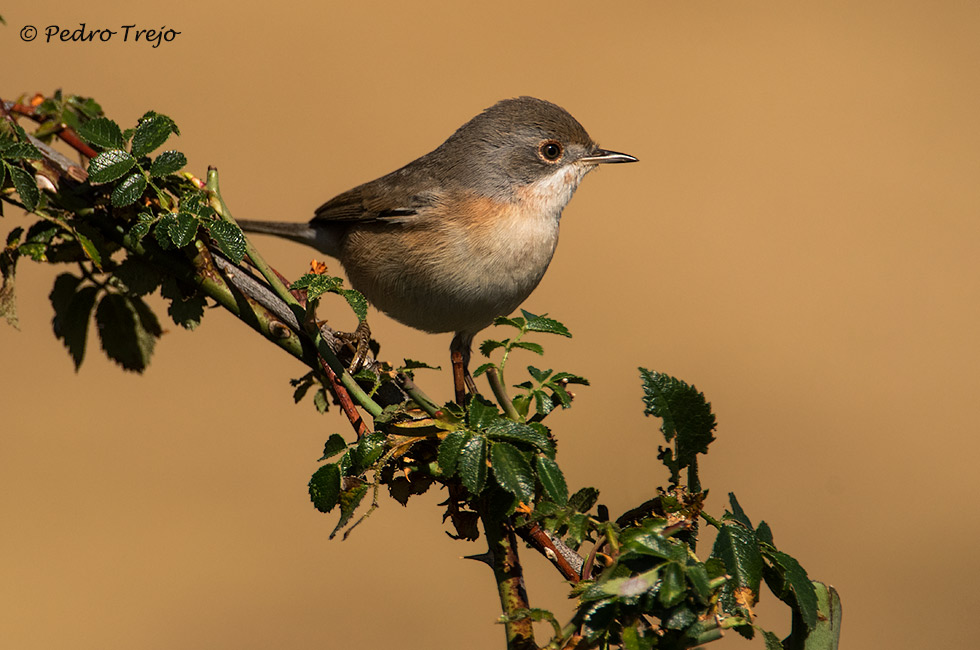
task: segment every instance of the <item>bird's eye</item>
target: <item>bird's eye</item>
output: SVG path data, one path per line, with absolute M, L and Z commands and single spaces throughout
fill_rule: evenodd
M 558 142 L 553 140 L 549 140 L 544 142 L 539 146 L 538 153 L 546 162 L 554 162 L 561 158 L 563 151 L 563 146 Z

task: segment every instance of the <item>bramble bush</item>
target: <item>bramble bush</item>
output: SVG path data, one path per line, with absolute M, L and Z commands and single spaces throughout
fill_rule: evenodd
M 445 493 L 445 516 L 456 539 L 474 541 L 484 534 L 490 550 L 477 556 L 493 568 L 509 648 L 537 648 L 532 622 L 547 621 L 554 629 L 544 648 L 680 649 L 708 643 L 730 629 L 751 640 L 758 631 L 767 648 L 836 649 L 842 608 L 834 589 L 811 580 L 797 560 L 777 547 L 769 524 L 754 525 L 732 493 L 721 516 L 709 515 L 697 463 L 715 438 L 716 418 L 704 396 L 683 380 L 641 368 L 645 413 L 659 420 L 663 441 L 656 459 L 668 469 L 669 480 L 643 503 L 613 519 L 593 486 L 569 490 L 557 458 L 557 436 L 547 423 L 550 413 L 573 406 L 572 386 L 589 384 L 577 374 L 529 365 L 514 370 L 517 357 L 544 354 L 541 336 L 572 336 L 558 320 L 526 312 L 496 319 L 497 335 L 479 346 L 487 360 L 473 374 L 486 377 L 494 399 L 474 394 L 461 403 L 434 404 L 416 383 L 415 373 L 430 366 L 410 359 L 397 366 L 378 359 L 363 326 L 352 340 L 318 323 L 315 310 L 328 293 L 344 298 L 365 326 L 366 300 L 318 266 L 291 285 L 270 267 L 240 230 L 220 194 L 217 170 L 210 169 L 203 180 L 184 170 L 185 155 L 163 146 L 181 133 L 170 117 L 148 110 L 132 128 L 122 129 L 93 99 L 59 93 L 1 104 L 0 113 L 0 203 L 20 209 L 36 220 L 8 232 L 0 258 L 0 313 L 16 327 L 15 271 L 21 258 L 65 267 L 50 292 L 55 336 L 63 342 L 77 369 L 84 358 L 92 322 L 103 352 L 126 371 L 143 372 L 163 328 L 144 298 L 157 290 L 168 302 L 167 314 L 177 325 L 194 330 L 210 305 L 218 305 L 302 362 L 309 372 L 292 382 L 297 403 L 310 393 L 318 411 L 338 404 L 352 426 L 352 435 L 330 434 L 308 489 L 316 510 L 340 513 L 334 533 L 346 537 L 378 507 L 382 487 L 400 504 L 436 486 Z M 553 564 L 577 601 L 572 618 L 563 623 L 550 611 L 529 607 L 522 580 L 519 538 Z M 753 611 L 764 586 L 791 609 L 792 633 L 782 640 L 757 623 Z M 696 544 L 703 526 L 718 531 L 711 550 L 700 555 Z M 79 152 L 80 164 L 52 147 L 57 139 Z M 31 122 L 30 133 L 17 120 Z M 358 534 L 372 534 L 368 523 Z

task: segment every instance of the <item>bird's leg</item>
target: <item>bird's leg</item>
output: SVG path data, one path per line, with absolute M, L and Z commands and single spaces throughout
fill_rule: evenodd
M 475 382 L 468 368 L 471 354 L 471 346 L 474 335 L 466 332 L 456 332 L 450 347 L 454 381 L 455 397 L 457 403 L 463 405 L 467 388 L 473 394 L 478 394 Z

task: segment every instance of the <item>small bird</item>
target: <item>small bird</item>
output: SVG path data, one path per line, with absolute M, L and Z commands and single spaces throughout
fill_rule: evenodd
M 561 213 L 584 176 L 600 164 L 637 162 L 634 156 L 599 148 L 579 122 L 560 106 L 530 96 L 500 101 L 468 121 L 435 150 L 386 175 L 342 193 L 319 207 L 309 223 L 239 220 L 245 231 L 276 235 L 309 245 L 341 262 L 350 281 L 374 306 L 405 325 L 428 332 L 456 332 L 451 345 L 457 401 L 462 401 L 466 387 L 476 392 L 468 367 L 473 337 L 499 316 L 509 314 L 518 307 L 541 281 L 557 245 Z

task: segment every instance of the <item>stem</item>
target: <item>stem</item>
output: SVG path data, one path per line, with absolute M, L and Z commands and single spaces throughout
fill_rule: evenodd
M 516 538 L 513 528 L 508 521 L 494 518 L 488 513 L 485 503 L 480 512 L 487 540 L 502 609 L 505 615 L 512 615 L 521 610 L 529 609 L 516 542 Z M 505 629 L 508 650 L 537 650 L 533 635 L 532 621 L 529 617 L 505 622 Z
M 339 360 L 317 329 L 310 333 L 317 351 L 326 362 L 341 384 L 360 405 L 373 417 L 380 415 L 383 410 L 358 384 Z M 246 251 L 249 257 L 275 292 L 293 311 L 300 323 L 307 322 L 305 310 L 285 286 L 274 271 L 246 237 Z M 212 167 L 208 170 L 206 186 L 214 199 L 212 205 L 223 219 L 237 226 L 220 193 L 218 182 L 218 170 Z
M 496 367 L 490 367 L 486 373 L 489 382 L 493 393 L 504 412 L 510 419 L 520 422 L 521 418 L 508 395 L 499 375 L 498 371 Z
M 424 393 L 406 373 L 400 373 L 398 376 L 404 391 L 427 413 L 431 416 L 435 416 L 440 407 Z

